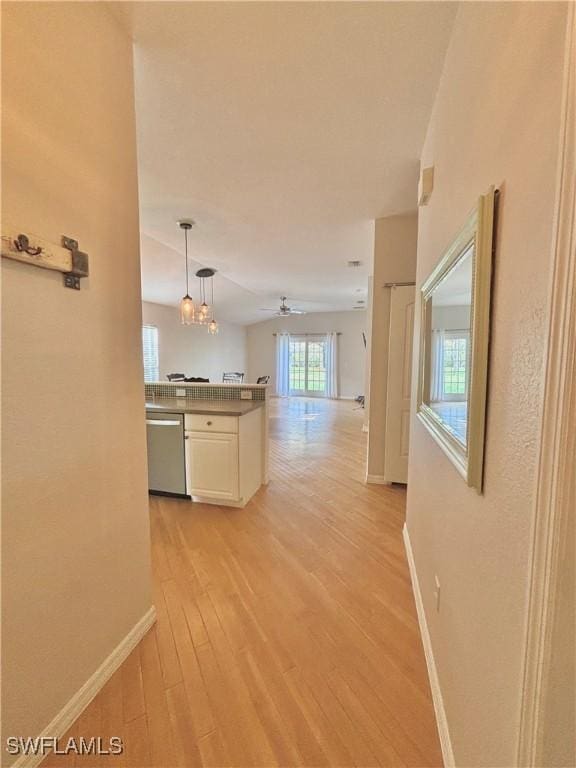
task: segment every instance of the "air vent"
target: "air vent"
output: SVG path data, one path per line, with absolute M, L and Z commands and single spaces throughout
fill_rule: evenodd
M 357 268 L 361 266 L 362 262 L 358 260 L 349 260 L 346 265 L 350 268 Z

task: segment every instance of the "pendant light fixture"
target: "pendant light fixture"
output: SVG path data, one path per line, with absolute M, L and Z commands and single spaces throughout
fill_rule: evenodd
M 178 222 L 181 229 L 183 229 L 185 237 L 185 262 L 186 284 L 186 295 L 181 299 L 180 306 L 180 315 L 182 324 L 187 325 L 195 324 L 195 308 L 193 300 L 189 293 L 189 281 L 188 258 L 188 231 L 193 227 L 193 222 L 187 220 L 183 220 Z
M 210 320 L 210 308 L 206 301 L 206 291 L 205 283 L 206 279 L 213 278 L 214 270 L 208 268 L 204 268 L 197 271 L 196 274 L 200 281 L 200 297 L 201 303 L 198 310 L 198 322 L 201 324 L 207 324 Z
M 211 301 L 212 311 L 211 320 L 208 326 L 208 332 L 212 335 L 218 334 L 219 328 L 218 324 L 215 319 L 213 310 L 214 306 L 214 281 L 212 275 L 211 286 Z
M 195 273 L 199 280 L 200 286 L 200 304 L 197 309 L 190 294 L 189 284 L 188 241 L 188 233 L 195 223 L 191 220 L 180 220 L 177 225 L 184 231 L 185 241 L 185 257 L 186 293 L 180 303 L 180 314 L 182 325 L 206 325 L 211 335 L 216 335 L 219 329 L 218 324 L 214 318 L 214 284 L 213 280 L 216 270 L 209 268 L 202 268 Z M 210 279 L 210 304 L 207 303 L 207 296 L 206 283 Z
M 196 322 L 203 325 L 207 325 L 210 334 L 215 335 L 218 331 L 218 325 L 215 320 L 213 315 L 214 295 L 214 288 L 213 279 L 215 274 L 215 270 L 211 268 L 204 268 L 197 271 L 196 274 L 200 281 L 200 297 L 201 303 L 197 313 L 197 318 Z M 211 304 L 207 304 L 206 280 L 210 280 L 211 300 Z

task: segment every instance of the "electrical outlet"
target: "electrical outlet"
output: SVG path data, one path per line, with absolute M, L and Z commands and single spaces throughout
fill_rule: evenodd
M 435 573 L 435 583 L 434 594 L 436 605 L 436 609 L 438 613 L 440 610 L 440 602 L 441 588 L 439 580 L 437 575 Z
M 242 389 L 240 392 L 240 399 L 245 400 L 251 400 L 252 398 L 252 390 L 246 389 Z
M 176 397 L 186 397 L 186 389 L 182 388 L 176 388 Z

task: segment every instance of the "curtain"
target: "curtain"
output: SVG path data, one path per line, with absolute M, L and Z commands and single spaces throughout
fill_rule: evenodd
M 326 334 L 326 397 L 331 398 L 338 398 L 338 334 L 334 332 Z
M 432 330 L 432 353 L 430 387 L 430 401 L 433 402 L 441 401 L 443 398 L 443 380 L 444 358 L 444 346 L 445 334 L 444 330 Z
M 285 397 L 289 395 L 289 376 L 290 344 L 290 335 L 287 333 L 278 333 L 276 337 L 276 393 L 278 396 Z

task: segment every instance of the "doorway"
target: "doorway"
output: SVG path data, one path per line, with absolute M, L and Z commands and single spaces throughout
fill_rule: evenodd
M 300 337 L 291 335 L 289 343 L 289 395 L 301 396 L 326 397 L 327 372 L 326 365 L 326 341 L 320 337 Z

